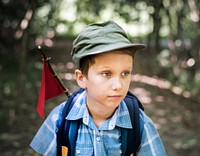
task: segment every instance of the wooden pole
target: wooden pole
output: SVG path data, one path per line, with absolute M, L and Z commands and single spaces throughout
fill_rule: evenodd
M 58 82 L 64 91 L 64 92 L 68 98 L 70 95 L 70 93 L 68 89 L 67 89 L 62 81 L 57 74 L 56 72 L 55 74 L 55 72 L 51 66 L 51 63 L 50 65 L 49 60 L 51 60 L 51 58 L 49 57 L 47 58 L 42 49 L 41 46 L 38 46 L 38 48 L 40 52 L 42 57 L 47 63 L 50 70 L 52 74 Z

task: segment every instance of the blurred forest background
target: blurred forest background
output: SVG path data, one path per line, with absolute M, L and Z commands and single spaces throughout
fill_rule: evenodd
M 46 55 L 52 57 L 51 64 L 60 77 L 71 92 L 77 89 L 76 83 L 73 74 L 75 66 L 71 60 L 70 53 L 72 42 L 75 37 L 85 25 L 95 22 L 100 22 L 109 20 L 113 20 L 123 27 L 133 41 L 145 43 L 148 47 L 143 51 L 137 54 L 134 73 L 132 77 L 133 79 L 130 90 L 137 95 L 144 105 L 146 113 L 152 118 L 156 125 L 163 141 L 169 156 L 200 156 L 200 117 L 199 119 L 200 98 L 200 1 L 196 0 L 148 0 L 144 1 L 140 0 L 82 0 L 1 0 L 0 3 L 0 111 L 0 153 L 4 156 L 26 156 L 37 155 L 29 146 L 30 141 L 43 121 L 36 112 L 37 100 L 40 84 L 42 65 L 41 57 L 38 51 L 37 46 L 41 45 Z M 45 114 L 47 115 L 51 109 L 66 99 L 65 95 L 61 95 L 46 102 Z

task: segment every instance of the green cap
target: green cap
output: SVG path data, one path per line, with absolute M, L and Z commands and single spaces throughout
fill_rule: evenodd
M 107 52 L 120 49 L 128 48 L 129 50 L 130 51 L 135 53 L 137 51 L 145 48 L 145 45 L 140 43 L 131 43 L 126 34 L 126 33 L 119 25 L 112 21 L 108 21 L 108 22 L 88 25 L 77 37 L 73 42 L 73 46 L 71 54 L 72 55 L 72 59 L 77 63 L 79 63 L 80 59 L 86 56 L 96 54 Z

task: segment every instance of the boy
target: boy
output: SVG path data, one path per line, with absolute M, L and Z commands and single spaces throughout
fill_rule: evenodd
M 131 81 L 131 75 L 133 67 L 134 55 L 136 51 L 143 49 L 146 45 L 130 43 L 123 29 L 114 22 L 110 21 L 105 23 L 93 24 L 86 27 L 73 42 L 72 57 L 79 67 L 75 72 L 77 83 L 79 87 L 84 89 L 76 99 L 73 106 L 69 112 L 66 118 L 69 121 L 75 121 L 81 119 L 75 143 L 75 147 L 69 153 L 69 155 L 82 156 L 116 156 L 125 155 L 126 148 L 122 144 L 122 129 L 132 129 L 129 113 L 124 99 L 128 91 Z M 63 110 L 65 103 L 62 104 L 53 109 L 53 110 L 47 118 L 31 143 L 31 147 L 36 151 L 42 155 L 55 156 L 57 152 L 56 132 L 58 128 L 59 120 Z M 144 122 L 144 127 L 141 131 L 141 142 L 140 147 L 137 153 L 138 156 L 164 156 L 166 155 L 164 147 L 152 121 L 148 118 L 144 112 L 140 109 L 140 122 Z

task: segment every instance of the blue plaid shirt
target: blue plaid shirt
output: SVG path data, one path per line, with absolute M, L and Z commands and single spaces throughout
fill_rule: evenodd
M 97 128 L 92 119 L 90 115 L 86 106 L 86 94 L 84 91 L 78 98 L 71 110 L 66 118 L 69 120 L 73 120 L 82 119 L 82 123 L 79 128 L 78 132 L 78 136 L 76 142 L 75 156 L 85 156 L 83 155 L 92 156 L 120 156 L 122 152 L 121 149 L 121 128 L 125 128 L 129 129 L 132 128 L 131 122 L 128 110 L 126 104 L 122 101 L 112 117 L 105 122 L 104 124 Z M 30 145 L 34 150 L 43 155 L 52 156 L 56 156 L 56 138 L 57 124 L 59 120 L 59 116 L 63 113 L 62 112 L 65 102 L 54 108 L 54 109 L 47 118 L 42 125 L 35 136 Z M 137 154 L 139 156 L 166 156 L 166 153 L 160 138 L 151 119 L 142 111 L 140 111 L 140 116 L 144 121 L 144 128 L 142 132 L 142 139 L 140 149 Z

